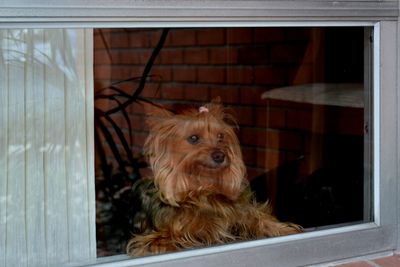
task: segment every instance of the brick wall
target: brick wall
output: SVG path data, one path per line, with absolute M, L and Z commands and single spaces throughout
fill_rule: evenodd
M 260 98 L 262 93 L 269 89 L 292 84 L 301 63 L 303 71 L 309 69 L 312 63 L 306 56 L 306 51 L 312 29 L 272 28 L 210 28 L 208 29 L 174 29 L 170 31 L 164 46 L 150 73 L 151 77 L 147 83 L 142 95 L 154 101 L 166 104 L 199 105 L 217 96 L 221 97 L 224 103 L 232 107 L 240 128 L 239 136 L 243 149 L 244 158 L 248 167 L 250 179 L 256 175 L 276 167 L 289 158 L 302 153 L 307 138 L 299 130 L 297 116 L 307 116 L 310 107 L 303 107 L 300 113 L 290 110 L 286 104 L 269 102 Z M 112 82 L 133 77 L 140 77 L 154 47 L 160 38 L 161 30 L 118 29 L 95 32 L 95 79 L 96 89 L 106 86 Z M 134 131 L 132 148 L 136 153 L 140 153 L 146 134 L 142 110 L 135 103 L 130 109 L 130 117 Z M 305 71 L 298 82 L 311 82 L 313 73 Z M 103 109 L 107 109 L 111 103 L 97 101 L 97 105 Z M 130 84 L 125 86 L 126 91 L 130 92 Z M 117 121 L 123 122 L 122 118 Z
M 190 105 L 198 106 L 218 96 L 232 109 L 240 128 L 238 132 L 249 178 L 256 190 L 257 198 L 268 198 L 275 207 L 278 216 L 284 220 L 293 221 L 305 226 L 323 225 L 358 220 L 363 216 L 363 141 L 363 109 L 315 105 L 285 101 L 261 99 L 261 95 L 268 90 L 285 86 L 316 82 L 363 82 L 363 28 L 357 28 L 218 28 L 198 28 L 194 29 L 171 29 L 164 46 L 154 64 L 142 95 L 155 102 L 174 108 L 180 108 Z M 145 66 L 161 35 L 161 29 L 103 29 L 95 31 L 95 63 L 94 68 L 96 93 L 113 82 L 141 76 Z M 111 116 L 120 126 L 136 156 L 140 156 L 147 133 L 143 111 L 140 105 L 132 104 L 128 110 L 133 132 L 131 139 L 122 112 Z M 96 100 L 96 107 L 104 111 L 114 106 L 112 101 Z M 137 86 L 138 82 L 119 84 L 130 95 Z M 149 169 L 140 169 L 143 176 L 150 175 Z M 353 45 L 346 46 L 346 42 L 332 42 L 336 40 L 346 40 Z M 106 151 L 110 160 L 112 164 L 111 151 Z

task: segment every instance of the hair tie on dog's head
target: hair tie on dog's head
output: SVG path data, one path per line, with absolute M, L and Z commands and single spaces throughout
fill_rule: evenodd
M 209 112 L 209 109 L 203 106 L 202 105 L 199 109 L 200 114 L 201 113 L 205 112 Z

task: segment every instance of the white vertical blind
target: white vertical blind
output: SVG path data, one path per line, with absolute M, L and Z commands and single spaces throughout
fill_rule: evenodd
M 8 128 L 1 127 L 2 131 L 4 130 L 8 131 L 8 162 L 7 166 L 9 179 L 7 180 L 6 207 L 7 212 L 6 215 L 7 220 L 6 225 L 6 262 L 12 262 L 14 257 L 24 259 L 26 254 L 26 224 L 24 210 L 26 201 L 25 188 L 25 169 L 26 165 L 25 152 L 25 148 L 26 144 L 25 139 L 25 85 L 24 80 L 25 66 L 22 55 L 26 53 L 26 48 L 23 44 L 25 40 L 23 40 L 24 36 L 20 35 L 16 32 L 9 31 L 9 37 L 7 41 L 9 50 L 19 60 L 14 64 L 7 64 L 8 72 L 8 86 L 11 90 L 8 91 Z M 22 260 L 20 266 L 25 266 L 26 260 Z M 15 41 L 16 38 L 23 39 L 19 42 Z
M 95 238 L 95 212 L 93 158 L 93 115 L 92 55 L 92 30 L 40 29 L 15 29 L 0 31 L 0 165 L 0 266 L 40 266 L 94 258 L 96 249 Z
M 45 142 L 44 135 L 44 106 L 45 108 L 44 87 L 45 83 L 44 78 L 44 64 L 37 62 L 45 62 L 45 55 L 39 51 L 44 51 L 44 32 L 39 30 L 29 30 L 29 36 L 36 36 L 35 40 L 32 38 L 26 38 L 27 48 L 27 60 L 35 67 L 27 68 L 26 77 L 26 118 L 25 122 L 26 126 L 26 138 L 30 147 L 26 151 L 27 166 L 26 177 L 26 188 L 30 189 L 26 191 L 26 197 L 27 203 L 31 203 L 26 211 L 26 217 L 30 218 L 27 227 L 27 261 L 32 265 L 38 265 L 46 259 L 45 249 L 46 245 L 45 234 L 45 212 L 44 191 L 45 187 L 44 172 L 44 154 L 43 147 Z
M 8 125 L 8 108 L 2 108 L 4 107 L 8 107 L 8 90 L 2 89 L 8 87 L 8 69 L 5 64 L 1 63 L 0 65 L 0 125 L 1 129 L 0 140 L 0 266 L 5 266 L 6 264 L 5 260 L 6 260 L 5 256 L 6 240 L 5 236 L 6 230 L 7 213 L 6 209 L 7 207 L 6 203 L 7 185 L 7 166 L 8 162 L 7 158 L 8 138 L 8 132 L 7 128 L 2 127 Z M 2 49 L 8 49 L 8 42 L 1 37 L 1 45 Z M 0 58 L 1 62 L 5 61 L 3 53 L 0 53 Z

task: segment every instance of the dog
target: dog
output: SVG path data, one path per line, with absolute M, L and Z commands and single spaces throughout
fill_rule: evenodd
M 296 224 L 279 222 L 272 214 L 271 209 L 267 203 L 261 204 L 257 203 L 249 189 L 245 166 L 243 161 L 239 142 L 234 129 L 235 123 L 232 116 L 225 109 L 218 98 L 196 110 L 192 108 L 176 114 L 162 107 L 146 104 L 147 122 L 149 133 L 144 145 L 144 151 L 153 174 L 153 179 L 141 179 L 133 188 L 138 197 L 142 212 L 137 213 L 134 220 L 136 233 L 127 243 L 127 254 L 133 256 L 155 254 L 193 248 L 268 237 L 282 236 L 301 232 L 302 228 Z

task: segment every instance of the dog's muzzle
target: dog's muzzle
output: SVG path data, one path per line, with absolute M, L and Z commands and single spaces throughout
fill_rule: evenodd
M 222 151 L 218 150 L 215 151 L 211 153 L 211 157 L 214 162 L 218 164 L 222 164 L 225 160 L 225 155 Z

